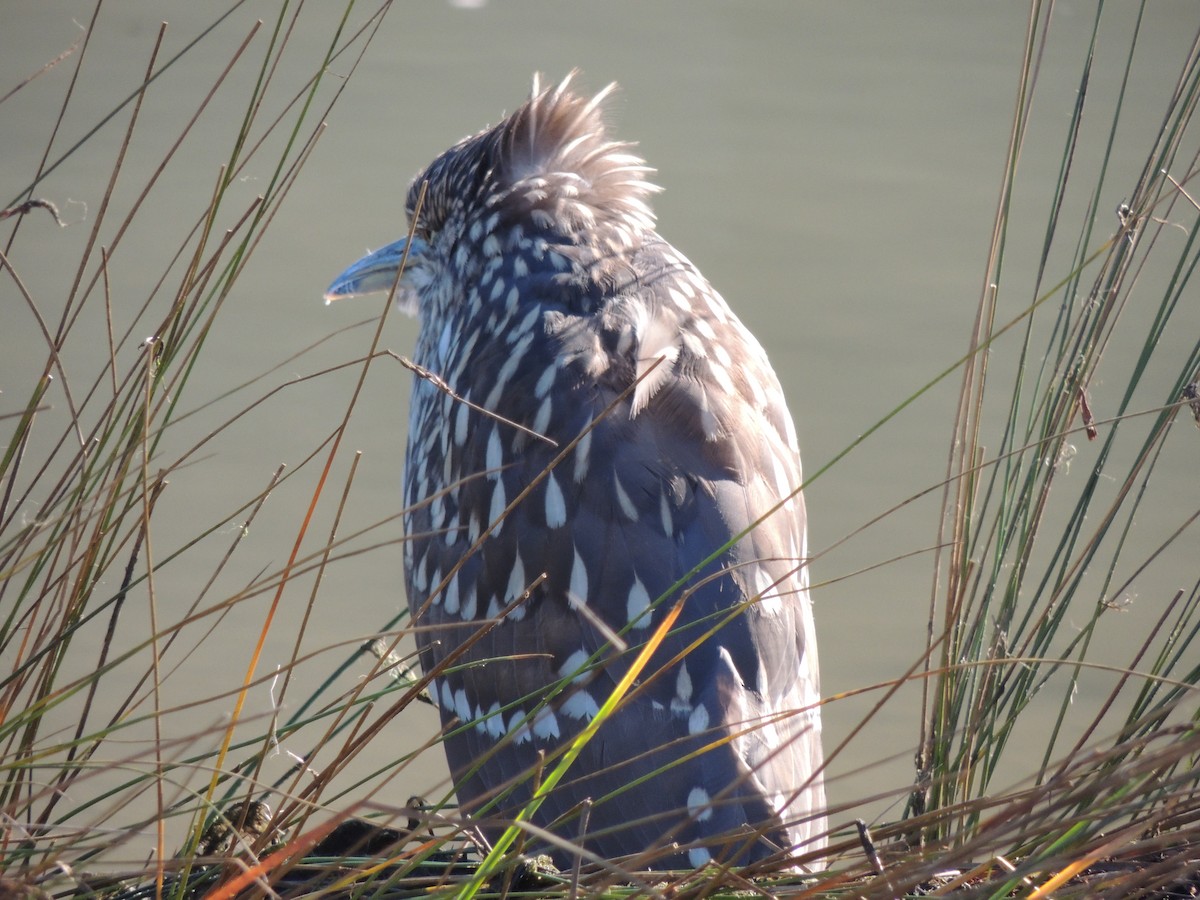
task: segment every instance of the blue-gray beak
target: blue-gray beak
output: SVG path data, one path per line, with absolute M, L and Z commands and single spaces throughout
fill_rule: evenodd
M 406 294 L 404 282 L 409 271 L 426 248 L 425 242 L 415 237 L 410 245 L 407 238 L 402 238 L 367 255 L 355 262 L 334 279 L 324 295 L 327 304 L 337 300 L 390 291 L 396 282 L 397 272 L 405 257 L 406 247 L 408 255 L 405 274 L 397 291 L 397 299 L 403 308 L 410 298 L 401 295 Z

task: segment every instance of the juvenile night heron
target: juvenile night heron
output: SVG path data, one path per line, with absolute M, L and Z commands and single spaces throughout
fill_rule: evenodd
M 781 389 L 762 348 L 696 268 L 656 232 L 644 162 L 606 135 L 600 112 L 607 90 L 590 100 L 571 92 L 568 81 L 541 91 L 502 122 L 449 148 L 415 178 L 406 201 L 413 234 L 352 264 L 329 288 L 328 299 L 390 290 L 407 252 L 396 300 L 421 322 L 414 361 L 434 377 L 414 380 L 406 464 L 406 586 L 421 656 L 446 729 L 445 747 L 462 806 L 490 827 L 519 810 L 565 748 L 597 714 L 663 619 L 681 601 L 680 617 L 624 698 L 533 817 L 533 823 L 599 857 L 656 867 L 751 861 L 819 849 L 826 841 L 817 656 L 806 569 L 806 522 L 796 436 Z

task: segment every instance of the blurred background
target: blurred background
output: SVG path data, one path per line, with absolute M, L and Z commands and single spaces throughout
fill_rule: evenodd
M 1009 143 L 1030 8 L 1017 3 L 511 2 L 381 5 L 360 0 L 351 9 L 313 110 L 337 98 L 319 140 L 220 312 L 154 461 L 163 467 L 188 454 L 160 498 L 152 535 L 158 631 L 182 621 L 196 599 L 207 610 L 286 562 L 326 456 L 311 457 L 343 419 L 381 308 L 375 300 L 323 306 L 322 290 L 348 262 L 404 233 L 403 201 L 410 177 L 453 141 L 495 122 L 525 99 L 535 70 L 553 82 L 577 67 L 581 91 L 620 83 L 607 111 L 614 135 L 632 141 L 656 172 L 659 231 L 695 262 L 764 344 L 789 398 L 811 484 L 806 490 L 823 676 L 827 751 L 851 735 L 883 693 L 841 696 L 900 677 L 925 650 L 940 497 L 960 380 L 951 374 L 828 470 L 823 467 L 878 421 L 961 358 L 974 323 Z M 0 202 L 20 201 L 44 158 L 52 164 L 93 130 L 32 192 L 57 204 L 67 228 L 31 214 L 3 249 L 45 321 L 57 323 L 97 216 L 105 215 L 97 240 L 110 249 L 106 305 L 97 294 L 75 323 L 25 467 L 65 432 L 72 396 L 84 394 L 108 359 L 110 324 L 123 366 L 133 366 L 153 317 L 141 313 L 149 296 L 164 309 L 188 262 L 176 253 L 197 223 L 232 147 L 280 9 L 279 2 L 115 4 L 100 9 L 56 0 L 8 0 L 0 27 Z M 338 534 L 354 536 L 324 575 L 286 696 L 266 680 L 250 691 L 244 715 L 262 724 L 275 712 L 285 716 L 342 666 L 333 687 L 348 691 L 372 664 L 354 652 L 404 610 L 398 511 L 410 374 L 386 356 L 374 362 L 301 555 L 323 546 L 354 449 L 362 454 Z M 1087 174 L 1060 214 L 1082 222 L 1096 184 L 1095 243 L 1118 230 L 1117 207 L 1131 192 L 1198 24 L 1190 2 L 1111 5 L 1097 33 L 1088 103 L 1127 92 L 1106 171 L 1100 174 L 1111 121 L 1086 119 L 1073 164 Z M 1094 2 L 1058 2 L 1040 66 L 1031 127 L 1022 146 L 1014 218 L 1005 260 L 998 319 L 1012 319 L 1031 303 L 1047 217 L 1097 12 Z M 162 659 L 163 738 L 221 733 L 273 596 L 260 590 L 201 620 L 215 639 L 179 641 Z M 898 817 L 910 783 L 922 709 L 916 682 L 879 710 L 831 762 L 829 793 L 839 821 Z M 428 742 L 437 726 L 423 705 L 396 717 L 353 765 L 344 796 L 400 805 L 410 793 L 437 797 L 447 775 L 437 746 L 397 773 L 390 763 Z M 36 318 L 5 272 L 0 279 L 0 413 L 22 409 L 48 355 Z M 282 111 L 317 71 L 345 11 L 339 3 L 300 6 L 263 107 Z M 1142 555 L 1195 508 L 1195 444 L 1167 451 L 1156 482 L 1162 524 L 1136 536 Z M 314 581 L 310 574 L 288 583 L 255 675 L 264 677 L 291 658 Z M 1102 639 L 1133 641 L 1121 623 L 1155 610 L 1192 572 L 1150 569 L 1120 601 L 1129 610 Z M 269 151 L 239 171 L 215 227 L 231 227 L 275 176 Z M 247 519 L 244 504 L 265 488 L 280 463 L 293 475 L 267 501 L 211 588 L 205 588 Z M 117 183 L 109 184 L 139 88 L 165 20 L 155 71 L 177 55 L 145 95 Z M 132 593 L 120 625 L 121 646 L 138 648 L 151 629 L 146 587 Z M 992 346 L 991 379 L 1008 385 L 1017 367 L 1015 335 Z M 416 322 L 390 314 L 381 345 L 403 355 L 413 346 Z M 264 779 L 278 778 L 307 747 L 298 739 L 267 762 Z M 101 626 L 63 665 L 84 672 L 94 665 Z M 133 687 L 149 665 L 144 645 L 113 676 Z M 203 763 L 171 776 L 180 796 L 206 786 Z M 1163 337 L 1190 347 L 1200 322 L 1193 303 L 1184 327 Z M 1066 477 L 1088 471 L 1090 445 L 1077 439 Z M 1115 403 L 1101 379 L 1089 396 L 1098 419 Z M 1065 276 L 1068 257 L 1050 255 L 1045 286 Z M 1133 28 L 1140 40 L 1129 84 L 1121 83 Z M 1004 784 L 1029 776 L 1039 759 L 1005 772 Z M 122 229 L 129 206 L 148 188 L 140 214 Z M 146 754 L 131 738 L 122 770 Z M 1078 685 L 1081 705 L 1106 685 Z M 100 271 L 95 251 L 82 271 L 85 282 Z M 93 809 L 94 824 L 124 811 Z M 286 127 L 266 138 L 282 152 Z M 78 44 L 87 27 L 93 31 L 82 60 Z M 61 99 L 79 72 L 66 113 Z M 223 88 L 204 100 L 227 67 Z M 63 734 L 74 725 L 63 703 Z

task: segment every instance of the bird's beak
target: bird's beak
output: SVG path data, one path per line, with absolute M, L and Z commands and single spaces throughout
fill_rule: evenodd
M 390 291 L 397 280 L 397 272 L 403 261 L 405 270 L 397 287 L 397 299 L 403 307 L 411 298 L 407 297 L 411 286 L 406 284 L 408 274 L 426 248 L 426 243 L 417 237 L 410 242 L 406 237 L 368 254 L 351 265 L 333 280 L 324 296 L 327 304 L 337 300 Z

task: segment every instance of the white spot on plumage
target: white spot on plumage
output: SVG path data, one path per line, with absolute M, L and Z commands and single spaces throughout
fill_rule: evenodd
M 465 403 L 460 403 L 455 415 L 455 426 L 453 436 L 453 443 L 460 448 L 464 446 L 468 430 L 470 407 Z
M 504 259 L 500 255 L 489 259 L 483 269 L 482 280 L 489 283 L 496 275 L 504 264 Z
M 639 517 L 638 510 L 622 485 L 618 476 L 614 473 L 613 480 L 614 494 L 616 498 L 618 505 L 626 517 L 631 521 L 637 521 Z
M 702 337 L 693 331 L 684 331 L 682 335 L 679 335 L 679 341 L 683 343 L 683 348 L 689 353 L 699 359 L 707 359 L 709 344 L 705 343 Z
M 677 713 L 682 712 L 690 713 L 692 709 L 691 702 L 693 691 L 693 684 L 686 663 L 680 663 L 677 674 L 676 683 L 676 694 L 671 703 L 672 710 Z
M 711 860 L 711 855 L 708 849 L 701 847 L 697 847 L 689 850 L 688 855 L 690 865 L 694 868 L 699 868 L 708 864 Z
M 703 395 L 700 404 L 700 424 L 706 441 L 710 442 L 718 440 L 724 433 L 717 418 L 710 405 L 707 395 Z
M 551 421 L 553 410 L 552 398 L 547 396 L 542 400 L 532 426 L 532 429 L 539 434 L 545 435 Z
M 724 367 L 728 369 L 734 368 L 733 360 L 728 350 L 722 343 L 715 341 L 715 331 L 712 336 L 714 342 L 712 346 L 712 351 L 718 362 Z M 696 321 L 697 326 L 704 324 L 712 332 L 711 326 L 708 326 L 708 323 L 701 319 Z
M 497 739 L 501 738 L 504 733 L 504 722 L 499 702 L 493 702 L 486 714 L 485 725 L 487 732 L 492 738 Z
M 768 572 L 763 567 L 755 567 L 755 583 L 754 588 L 759 597 L 759 607 L 762 612 L 772 615 L 780 614 L 783 610 L 783 604 L 779 594 L 778 586 Z
M 706 294 L 712 292 L 712 287 L 700 273 L 693 268 L 689 268 L 685 273 L 685 278 L 681 283 L 684 289 L 689 295 L 694 297 L 697 293 Z
M 507 505 L 503 481 L 498 481 L 493 488 L 492 499 L 489 515 L 489 524 L 494 523 L 491 534 L 494 538 L 499 535 L 503 526 L 502 516 Z
M 489 409 L 496 409 L 504 393 L 511 389 L 511 379 L 521 364 L 526 353 L 534 337 L 533 332 L 528 332 L 520 338 L 512 348 L 509 355 L 495 375 L 495 382 L 483 404 Z
M 728 319 L 727 308 L 720 296 L 711 290 L 703 291 L 703 296 L 712 315 L 718 323 L 725 323 Z
M 449 615 L 454 615 L 458 613 L 460 608 L 460 600 L 457 575 L 457 577 L 451 578 L 444 591 L 442 598 L 442 603 L 445 613 Z
M 453 692 L 447 681 L 443 680 L 440 685 L 440 705 L 443 710 L 450 711 L 454 710 L 454 697 Z
M 524 258 L 518 255 L 513 261 L 513 276 L 516 278 L 525 278 L 529 273 L 528 265 Z
M 437 358 L 439 362 L 443 362 L 448 358 L 452 332 L 451 323 L 448 321 L 443 328 L 439 338 L 437 350 Z
M 542 317 L 542 311 L 537 305 L 533 305 L 528 310 L 520 322 L 515 325 L 511 331 L 509 338 L 510 342 L 517 336 L 523 336 L 531 330 L 535 321 Z
M 547 479 L 545 497 L 545 515 L 547 527 L 558 528 L 565 524 L 567 515 L 564 496 L 556 474 L 551 472 Z
M 515 743 L 519 744 L 531 740 L 528 718 L 527 714 L 523 709 L 517 708 L 512 711 L 508 720 L 507 733 Z
M 506 599 L 510 602 L 523 595 L 527 586 L 524 564 L 521 555 L 518 553 L 515 557 L 508 584 Z M 516 612 L 514 609 L 514 618 Z
M 535 384 L 534 392 L 536 397 L 540 399 L 546 398 L 555 383 L 557 374 L 557 367 L 553 365 L 549 365 L 542 373 Z
M 798 442 L 793 422 L 790 415 L 784 417 L 785 436 L 789 449 L 798 456 L 799 452 L 798 446 Z M 780 403 L 782 406 L 782 399 Z
M 661 249 L 661 253 L 663 265 L 671 269 L 680 269 L 685 267 L 686 263 L 678 254 L 674 247 L 666 243 Z
M 503 278 L 496 278 L 492 287 L 489 298 L 489 302 L 495 303 L 505 291 L 505 283 Z
M 713 814 L 710 795 L 704 788 L 696 786 L 690 790 L 687 797 L 687 812 L 699 822 L 703 822 L 711 818 Z
M 463 620 L 467 621 L 475 619 L 477 609 L 477 589 L 474 583 L 466 583 L 461 595 L 461 616 Z
M 558 738 L 560 734 L 558 719 L 551 708 L 545 706 L 535 715 L 532 728 L 533 736 L 542 739 Z
M 586 568 L 577 548 L 574 555 L 568 591 L 568 602 L 573 607 L 586 606 L 588 599 L 588 576 Z
M 701 735 L 708 731 L 709 723 L 709 716 L 706 708 L 702 703 L 693 709 L 689 717 L 688 724 L 689 735 Z
M 660 516 L 664 535 L 668 536 L 672 536 L 674 532 L 673 523 L 673 517 L 668 493 L 664 490 L 660 495 Z
M 421 594 L 427 593 L 429 584 L 427 575 L 428 557 L 423 555 L 411 572 L 411 578 L 413 582 L 413 587 Z
M 650 609 L 651 599 L 647 590 L 639 578 L 635 578 L 627 599 L 627 618 L 628 622 L 638 628 L 648 627 L 651 623 L 651 617 L 645 613 Z
M 725 367 L 718 364 L 710 364 L 709 371 L 711 376 L 721 390 L 724 394 L 732 395 L 736 393 L 736 388 Z
M 586 430 L 575 447 L 574 458 L 574 479 L 575 483 L 581 483 L 588 474 L 592 436 L 593 430 Z M 589 429 L 591 424 L 590 419 L 584 429 Z
M 748 385 L 750 390 L 753 407 L 761 411 L 767 407 L 767 398 L 757 380 L 758 379 L 751 378 L 743 381 L 743 385 Z
M 691 309 L 691 303 L 688 298 L 684 296 L 681 292 L 674 287 L 667 287 L 668 295 L 676 306 L 681 310 L 686 311 Z
M 559 675 L 564 678 L 571 678 L 573 682 L 579 682 L 587 679 L 588 673 L 585 668 L 591 655 L 582 647 L 569 654 L 560 666 L 558 670 Z
M 501 251 L 501 246 L 499 241 L 494 234 L 490 234 L 484 240 L 481 246 L 482 251 L 485 255 L 490 257 L 499 255 Z
M 455 352 L 455 366 L 447 380 L 455 384 L 461 383 L 463 373 L 471 360 L 474 349 L 480 338 L 481 330 L 472 328 L 465 337 L 460 335 L 461 346 Z M 472 295 L 478 303 L 478 292 L 473 290 Z M 464 392 L 463 396 L 470 398 L 470 389 Z
M 578 720 L 592 720 L 599 712 L 599 707 L 593 696 L 585 689 L 580 689 L 573 693 L 562 703 L 560 708 L 563 714 Z
M 499 481 L 503 462 L 503 450 L 498 428 L 492 427 L 488 440 L 486 448 L 485 464 L 487 471 L 486 477 L 491 481 Z

